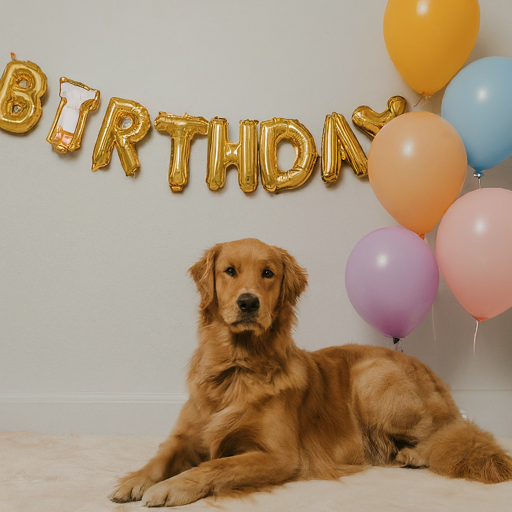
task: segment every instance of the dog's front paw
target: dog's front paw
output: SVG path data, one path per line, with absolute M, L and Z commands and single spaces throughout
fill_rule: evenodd
M 171 506 L 179 506 L 188 504 L 196 501 L 206 496 L 209 493 L 203 488 L 199 482 L 187 474 L 190 470 L 179 475 L 161 482 L 153 486 L 144 494 L 143 499 L 144 505 L 148 507 Z
M 140 472 L 136 472 L 128 475 L 120 480 L 117 489 L 109 496 L 109 500 L 119 503 L 134 501 L 139 501 L 147 490 L 156 483 L 152 480 L 144 473 Z

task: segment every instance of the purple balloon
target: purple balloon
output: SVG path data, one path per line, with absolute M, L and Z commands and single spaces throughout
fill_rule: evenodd
M 346 266 L 345 281 L 348 296 L 354 308 L 366 322 L 386 336 L 393 338 L 403 338 L 418 326 L 430 309 L 436 296 L 439 282 L 439 272 L 435 256 L 427 245 L 418 235 L 407 229 L 400 227 L 389 227 L 376 230 L 367 235 L 355 246 L 350 255 Z

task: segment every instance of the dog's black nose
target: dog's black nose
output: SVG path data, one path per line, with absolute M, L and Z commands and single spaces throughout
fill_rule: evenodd
M 249 293 L 245 293 L 240 295 L 237 301 L 238 306 L 242 312 L 249 313 L 253 312 L 259 309 L 260 304 L 258 297 Z

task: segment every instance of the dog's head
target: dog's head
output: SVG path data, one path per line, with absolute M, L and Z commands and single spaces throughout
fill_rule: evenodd
M 223 321 L 228 325 L 232 332 L 253 331 L 258 335 L 269 329 L 272 325 L 280 310 L 287 308 L 292 309 L 307 284 L 307 274 L 297 263 L 295 259 L 283 249 L 267 245 L 257 239 L 246 239 L 232 242 L 218 244 L 206 252 L 201 260 L 191 267 L 190 272 L 198 287 L 201 297 L 201 309 L 206 310 L 214 305 Z

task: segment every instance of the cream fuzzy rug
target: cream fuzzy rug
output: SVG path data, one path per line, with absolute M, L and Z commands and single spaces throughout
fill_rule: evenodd
M 116 437 L 47 435 L 31 433 L 0 433 L 0 512 L 122 512 L 146 510 L 140 503 L 114 504 L 107 499 L 118 477 L 137 469 L 153 456 L 162 438 L 122 436 Z M 427 470 L 372 468 L 365 472 L 336 481 L 293 482 L 270 492 L 259 492 L 246 499 L 208 499 L 176 509 L 188 512 L 204 510 L 232 512 L 338 512 L 382 512 L 419 511 L 503 512 L 512 510 L 512 481 L 495 485 L 488 485 L 460 480 L 452 480 L 434 475 Z M 500 439 L 500 443 L 511 452 L 512 440 Z

